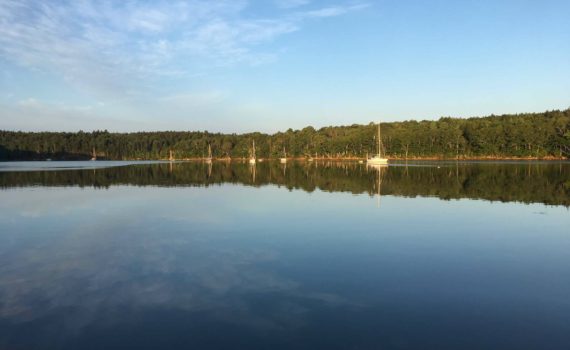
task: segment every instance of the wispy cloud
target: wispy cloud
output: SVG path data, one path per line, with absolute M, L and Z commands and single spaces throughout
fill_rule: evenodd
M 48 76 L 59 78 L 76 93 L 94 101 L 103 101 L 122 108 L 108 109 L 77 110 L 69 97 L 66 105 L 35 95 L 36 100 L 24 100 L 27 96 L 1 96 L 5 105 L 0 112 L 0 116 L 13 119 L 3 123 L 2 128 L 32 123 L 34 129 L 46 127 L 57 120 L 71 122 L 65 125 L 81 125 L 91 118 L 113 122 L 109 115 L 117 117 L 123 112 L 130 116 L 148 116 L 148 110 L 168 110 L 171 115 L 181 114 L 181 107 L 202 109 L 197 112 L 208 115 L 225 112 L 219 108 L 220 96 L 211 96 L 210 87 L 198 92 L 195 80 L 207 81 L 209 73 L 238 65 L 254 66 L 274 62 L 285 48 L 272 45 L 289 33 L 301 30 L 306 22 L 328 17 L 339 16 L 362 7 L 354 2 L 325 7 L 320 7 L 307 0 L 294 0 L 278 1 L 275 12 L 270 15 L 256 13 L 256 7 L 243 0 L 131 1 L 62 0 L 57 2 L 28 0 L 0 0 L 0 60 L 23 68 L 40 81 Z M 132 121 L 123 120 L 125 127 L 132 125 Z M 8 86 L 6 82 L 0 81 L 1 85 Z M 143 107 L 136 110 L 135 105 Z
M 365 3 L 359 3 L 346 6 L 331 6 L 303 12 L 297 13 L 298 17 L 302 19 L 319 18 L 333 17 L 343 15 L 347 13 L 364 9 L 370 6 L 369 4 Z
M 220 65 L 229 65 L 241 62 L 255 64 L 265 60 L 271 54 L 261 51 L 253 51 L 254 46 L 271 41 L 280 36 L 298 29 L 295 23 L 285 20 L 231 20 L 216 18 L 192 30 L 185 32 L 181 39 L 175 43 L 177 52 L 181 55 L 201 56 L 213 59 L 213 63 Z
M 212 64 L 223 65 L 240 63 L 255 64 L 266 61 L 276 54 L 258 49 L 261 45 L 300 28 L 302 21 L 310 18 L 337 16 L 352 10 L 355 5 L 327 7 L 300 13 L 291 13 L 285 10 L 271 18 L 257 18 L 251 14 L 247 16 L 248 4 L 244 1 L 201 1 L 197 0 L 178 2 L 164 1 L 144 2 L 140 1 L 116 2 L 85 0 L 54 2 L 38 2 L 30 0 L 5 0 L 0 3 L 0 55 L 8 60 L 31 69 L 48 70 L 62 75 L 71 83 L 93 87 L 112 92 L 131 90 L 133 86 L 139 86 L 140 82 L 130 83 L 135 79 L 183 75 L 193 68 L 183 63 L 188 59 L 201 60 Z M 304 0 L 280 1 L 281 7 L 292 8 L 308 3 Z

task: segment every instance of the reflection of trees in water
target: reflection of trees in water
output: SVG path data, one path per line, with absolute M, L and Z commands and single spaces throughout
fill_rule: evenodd
M 277 185 L 291 189 L 301 189 L 308 192 L 319 190 L 333 192 L 367 193 L 373 195 L 377 193 L 377 172 L 363 164 L 343 162 L 292 162 L 285 164 L 267 161 L 259 163 L 252 167 L 245 163 L 216 162 L 212 163 L 191 162 L 129 166 L 92 170 L 82 170 L 0 173 L 0 187 L 5 188 L 39 185 L 46 186 L 72 186 L 104 188 L 114 185 L 157 186 L 208 186 L 228 183 L 252 186 Z M 385 195 L 408 196 L 432 196 L 444 199 L 473 198 L 508 202 L 512 201 L 570 206 L 570 163 L 541 163 L 537 162 L 519 163 L 471 163 L 450 162 L 433 165 L 413 163 L 393 166 L 383 170 L 381 194 Z

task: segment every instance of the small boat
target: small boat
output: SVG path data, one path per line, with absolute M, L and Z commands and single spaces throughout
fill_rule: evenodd
M 93 147 L 92 152 L 92 156 L 91 161 L 95 161 L 97 160 L 97 156 L 96 152 L 95 147 Z
M 249 164 L 254 164 L 256 163 L 255 146 L 255 142 L 253 139 L 252 145 L 252 149 L 251 154 L 249 160 Z
M 171 149 L 169 152 L 169 161 L 172 162 L 175 160 L 173 153 L 173 152 Z
M 280 158 L 280 163 L 286 163 L 287 161 L 287 156 L 285 148 L 283 148 L 284 156 L 283 158 Z
M 387 165 L 388 163 L 388 159 L 382 156 L 382 143 L 381 138 L 380 123 L 378 123 L 378 137 L 377 135 L 378 141 L 378 151 L 377 155 L 367 159 L 367 164 L 372 165 Z

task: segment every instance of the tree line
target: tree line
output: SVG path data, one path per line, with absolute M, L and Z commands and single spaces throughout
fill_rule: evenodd
M 207 157 L 209 144 L 214 158 L 244 158 L 250 156 L 253 140 L 256 146 L 256 156 L 263 158 L 283 157 L 284 151 L 291 157 L 346 158 L 362 158 L 377 152 L 376 125 L 371 123 L 367 125 L 331 126 L 318 129 L 309 126 L 302 129 L 268 134 L 262 133 L 228 134 L 197 131 L 186 132 L 178 131 L 115 133 L 104 131 L 82 132 L 38 132 L 0 131 L 0 160 L 33 160 L 52 159 L 57 160 L 90 159 L 94 151 L 98 159 L 121 160 L 146 159 L 168 159 L 171 153 L 176 160 Z M 411 121 L 382 123 L 382 142 L 386 155 L 391 158 L 409 159 L 418 158 L 508 158 L 512 157 L 531 158 L 568 158 L 570 154 L 570 109 L 536 113 L 497 115 L 465 119 L 461 118 L 443 117 L 436 121 Z

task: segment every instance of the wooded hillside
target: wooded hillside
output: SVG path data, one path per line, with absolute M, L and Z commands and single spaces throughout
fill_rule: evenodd
M 83 132 L 28 132 L 0 131 L 0 160 L 83 159 L 91 158 L 92 149 L 96 150 L 98 159 L 126 160 L 131 159 L 167 159 L 171 149 L 176 159 L 200 158 L 207 154 L 208 144 L 212 147 L 213 157 L 247 158 L 254 139 L 258 157 L 282 157 L 284 147 L 288 156 L 295 157 L 312 156 L 337 158 L 364 157 L 368 154 L 376 153 L 376 125 L 371 123 L 367 125 L 336 126 L 326 127 L 317 130 L 310 126 L 300 130 L 289 130 L 271 135 L 260 133 L 234 134 L 171 131 L 161 132 L 112 133 L 105 131 Z M 434 121 L 413 121 L 382 123 L 382 139 L 386 154 L 393 158 L 478 158 L 482 157 L 497 158 L 524 157 L 549 158 L 570 156 L 570 109 L 537 113 L 494 116 L 464 119 L 447 117 Z

